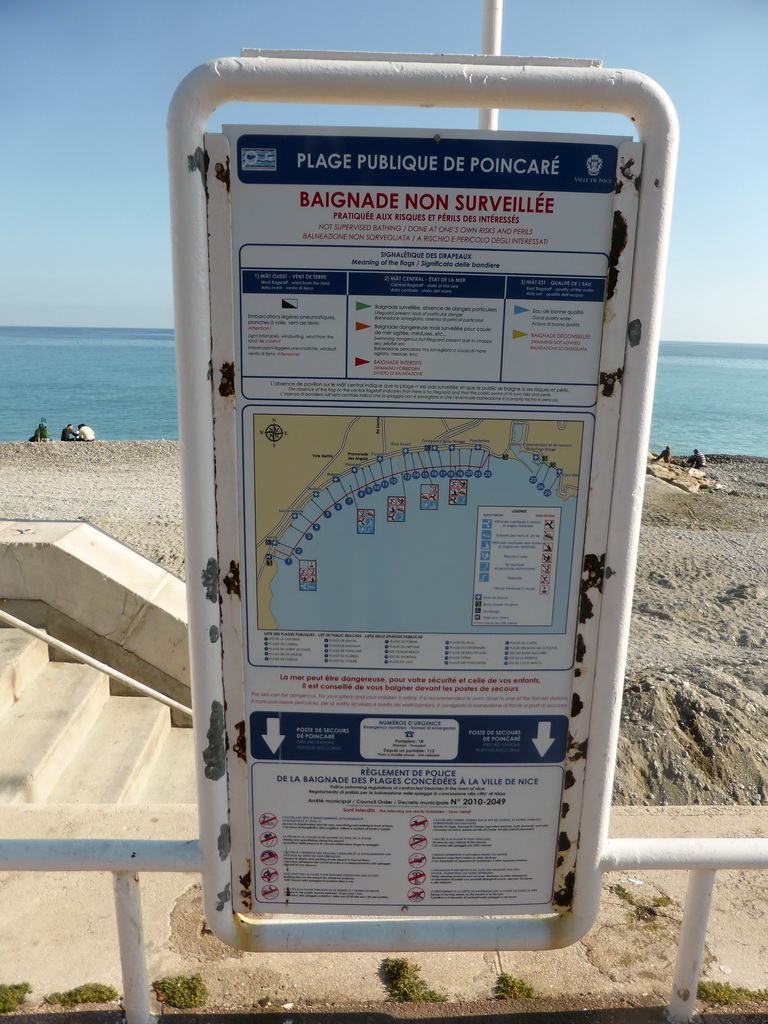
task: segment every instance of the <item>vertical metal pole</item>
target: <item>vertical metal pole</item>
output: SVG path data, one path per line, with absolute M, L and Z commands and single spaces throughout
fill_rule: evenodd
M 154 1019 L 150 1011 L 149 990 L 144 943 L 139 876 L 131 872 L 113 872 L 113 882 L 118 934 L 122 971 L 124 1007 L 126 1024 L 147 1024 Z
M 673 1024 L 688 1024 L 693 1018 L 716 872 L 702 869 L 690 872 L 679 942 L 671 999 L 666 1012 L 667 1019 Z
M 503 9 L 503 0 L 484 0 L 482 35 L 482 47 L 481 52 L 485 55 L 499 55 L 501 51 L 501 32 Z M 494 131 L 498 129 L 498 109 L 487 109 L 478 111 L 478 128 Z

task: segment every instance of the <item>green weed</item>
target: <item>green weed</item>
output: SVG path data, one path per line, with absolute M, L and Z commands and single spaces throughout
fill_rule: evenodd
M 536 999 L 537 995 L 534 990 L 529 984 L 522 980 L 503 972 L 497 979 L 495 994 L 498 999 Z
M 88 983 L 64 992 L 55 992 L 45 997 L 44 1002 L 48 1004 L 66 1006 L 70 1006 L 89 1003 L 103 1003 L 118 999 L 118 993 L 113 987 L 96 983 Z
M 0 984 L 0 1013 L 11 1013 L 18 1009 L 20 1005 L 24 1002 L 26 996 L 31 990 L 30 983 L 23 983 L 10 985 L 4 984 Z
M 182 1009 L 196 1007 L 204 1005 L 208 995 L 207 989 L 200 974 L 190 976 L 179 976 L 166 978 L 155 981 L 154 985 L 158 1001 L 167 1003 L 171 1006 Z
M 714 1006 L 721 1006 L 745 1003 L 758 1003 L 768 1001 L 768 990 L 753 991 L 745 988 L 733 986 L 726 982 L 708 981 L 700 981 L 697 990 L 697 998 Z
M 387 958 L 382 963 L 382 969 L 390 994 L 389 998 L 393 1001 L 402 1002 L 441 1002 L 446 1001 L 446 997 L 439 994 L 428 988 L 425 981 L 420 977 L 420 968 L 405 958 Z
M 621 899 L 629 904 L 634 905 L 634 898 L 624 886 L 619 883 L 609 885 L 609 890 L 611 891 Z
M 609 890 L 613 893 L 628 906 L 635 917 L 640 920 L 653 921 L 657 916 L 657 909 L 672 905 L 673 901 L 666 893 L 660 892 L 653 898 L 651 903 L 644 901 L 617 882 L 609 886 Z

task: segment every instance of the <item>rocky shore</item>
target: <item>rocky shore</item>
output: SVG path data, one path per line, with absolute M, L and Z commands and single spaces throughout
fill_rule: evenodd
M 624 804 L 768 804 L 768 459 L 740 456 L 708 455 L 707 485 L 694 493 L 651 476 L 647 478 L 614 800 Z M 0 519 L 86 520 L 183 578 L 182 513 L 178 442 L 164 441 L 76 443 L 0 443 Z

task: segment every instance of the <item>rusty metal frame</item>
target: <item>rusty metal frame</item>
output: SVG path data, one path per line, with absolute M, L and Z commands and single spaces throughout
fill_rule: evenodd
M 245 950 L 342 950 L 547 949 L 575 943 L 594 923 L 599 903 L 602 858 L 606 848 L 614 754 L 616 747 L 658 337 L 677 141 L 676 117 L 668 98 L 653 81 L 634 71 L 604 69 L 591 61 L 554 63 L 523 58 L 409 55 L 298 54 L 249 51 L 249 56 L 212 61 L 197 68 L 180 83 L 170 107 L 168 122 L 176 321 L 190 635 L 206 915 L 212 929 L 224 941 Z M 576 691 L 573 701 L 583 712 L 571 745 L 572 758 L 585 772 L 580 834 L 566 835 L 567 858 L 578 854 L 579 872 L 574 888 L 572 870 L 564 873 L 560 912 L 538 918 L 488 918 L 253 921 L 234 909 L 226 750 L 237 747 L 242 722 L 226 718 L 222 663 L 234 659 L 220 603 L 237 590 L 237 560 L 230 523 L 217 525 L 215 431 L 230 432 L 229 416 L 234 406 L 225 359 L 220 370 L 212 360 L 212 319 L 229 314 L 209 292 L 207 202 L 226 203 L 227 169 L 224 159 L 209 160 L 204 133 L 209 115 L 228 101 L 320 103 L 615 112 L 626 116 L 634 125 L 643 148 L 643 182 L 626 159 L 617 185 L 638 208 L 636 238 L 621 237 L 613 255 L 620 285 L 606 308 L 606 338 L 601 359 L 599 401 L 619 423 L 616 447 L 610 437 L 594 445 L 597 458 L 587 532 L 608 537 L 604 550 L 587 548 L 583 574 L 584 626 L 579 641 L 585 674 L 602 680 L 601 699 L 592 704 Z M 621 263 L 634 248 L 630 287 Z M 588 737 L 594 742 L 590 758 L 584 757 Z

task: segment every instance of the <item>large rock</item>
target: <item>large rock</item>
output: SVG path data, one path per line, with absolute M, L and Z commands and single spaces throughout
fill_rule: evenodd
M 719 485 L 712 479 L 706 476 L 704 471 L 678 464 L 673 461 L 666 463 L 662 461 L 656 461 L 658 453 L 648 452 L 647 474 L 667 482 L 686 491 L 693 493 L 706 489 L 719 489 Z

